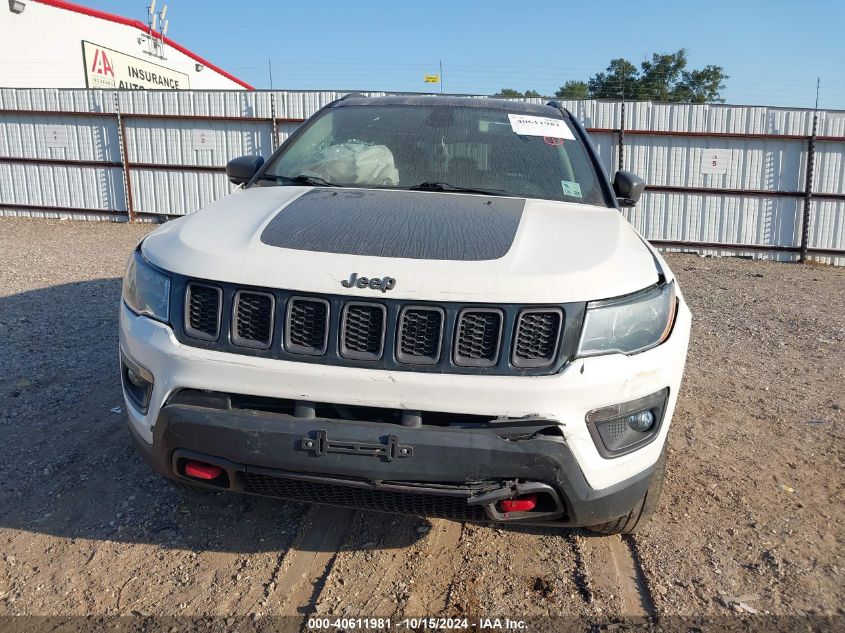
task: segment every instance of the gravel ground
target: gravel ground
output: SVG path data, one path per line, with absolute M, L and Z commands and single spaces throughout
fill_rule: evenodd
M 845 591 L 843 476 L 845 405 L 845 269 L 674 254 L 667 256 L 694 314 L 686 377 L 670 435 L 668 477 L 659 514 L 634 538 L 594 538 L 580 531 L 507 530 L 226 495 L 185 496 L 151 473 L 130 446 L 116 368 L 117 312 L 122 272 L 130 250 L 151 226 L 0 218 L 0 444 L 0 614 L 113 615 L 261 616 L 312 612 L 346 614 L 578 616 L 610 619 L 624 615 L 733 617 L 754 612 L 784 616 L 826 615 L 842 626 Z

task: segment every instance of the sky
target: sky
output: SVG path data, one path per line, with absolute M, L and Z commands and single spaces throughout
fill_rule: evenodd
M 845 110 L 845 38 L 842 34 L 845 12 L 844 0 L 750 0 L 600 1 L 530 3 L 496 0 L 461 0 L 420 2 L 370 0 L 305 2 L 188 0 L 158 0 L 158 8 L 167 1 L 170 38 L 258 88 L 270 88 L 270 68 L 275 89 L 375 90 L 425 92 L 433 87 L 423 82 L 424 74 L 436 74 L 443 63 L 443 91 L 454 93 L 494 94 L 504 87 L 551 94 L 567 80 L 585 80 L 604 69 L 612 58 L 625 57 L 637 65 L 656 52 L 672 52 L 686 47 L 690 69 L 713 64 L 722 66 L 729 77 L 723 95 L 728 103 L 801 107 L 813 107 L 816 95 L 816 78 L 820 78 L 819 107 Z M 148 0 L 75 0 L 82 4 L 146 22 Z

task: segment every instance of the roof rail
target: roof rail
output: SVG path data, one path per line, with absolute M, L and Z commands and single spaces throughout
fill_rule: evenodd
M 361 94 L 362 93 L 352 92 L 354 93 L 349 93 L 336 100 L 339 101 L 343 101 L 352 98 L 368 98 L 367 95 Z

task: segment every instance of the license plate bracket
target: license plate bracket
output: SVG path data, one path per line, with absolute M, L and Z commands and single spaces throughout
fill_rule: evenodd
M 385 443 L 379 442 L 361 442 L 345 440 L 328 440 L 327 431 L 321 429 L 300 440 L 300 448 L 313 454 L 318 457 L 333 453 L 368 456 L 382 458 L 389 462 L 401 458 L 407 458 L 413 456 L 413 446 L 400 444 L 397 435 L 389 435 Z

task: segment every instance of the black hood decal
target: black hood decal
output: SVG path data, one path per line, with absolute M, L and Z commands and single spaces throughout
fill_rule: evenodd
M 475 261 L 502 258 L 511 247 L 526 203 L 523 199 L 394 190 L 364 190 L 319 188 L 308 192 L 285 207 L 266 226 L 260 238 L 264 244 L 284 248 L 329 253 L 413 259 Z

